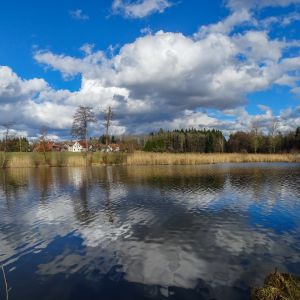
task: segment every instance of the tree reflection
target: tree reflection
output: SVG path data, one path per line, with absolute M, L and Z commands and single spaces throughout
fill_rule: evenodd
M 0 192 L 1 192 L 2 191 L 8 207 L 9 207 L 12 202 L 17 200 L 19 199 L 21 194 L 26 192 L 26 191 L 28 187 L 28 181 L 29 177 L 28 174 L 28 170 L 24 169 L 19 170 L 18 172 L 13 172 L 15 171 L 10 169 L 6 169 L 4 170 L 0 170 Z M 1 193 L 0 193 L 0 197 L 1 197 Z
M 75 179 L 74 183 L 75 191 L 72 195 L 74 206 L 75 216 L 81 223 L 88 224 L 92 222 L 94 218 L 96 211 L 92 210 L 90 206 L 90 200 L 92 192 L 93 187 L 91 183 L 92 181 L 92 173 L 90 168 L 84 168 L 80 169 L 73 170 L 77 173 L 73 173 L 73 179 Z
M 114 223 L 114 218 L 112 206 L 111 191 L 113 187 L 112 186 L 112 185 L 114 181 L 112 169 L 113 168 L 108 166 L 107 168 L 106 166 L 106 180 L 105 191 L 106 195 L 105 210 L 108 220 L 110 223 Z

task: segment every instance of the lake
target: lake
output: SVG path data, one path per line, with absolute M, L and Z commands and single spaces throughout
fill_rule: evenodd
M 195 166 L 127 167 L 116 166 L 84 168 L 9 169 L 0 172 L 0 261 L 4 268 L 10 290 L 9 299 L 35 300 L 96 299 L 219 299 L 224 300 L 249 299 L 250 287 L 262 285 L 265 276 L 276 269 L 300 276 L 300 164 L 230 164 Z M 4 280 L 0 272 L 0 299 L 5 299 Z

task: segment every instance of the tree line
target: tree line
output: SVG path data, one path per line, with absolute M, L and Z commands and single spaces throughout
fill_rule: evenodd
M 226 142 L 224 136 L 222 132 L 214 129 L 210 130 L 203 129 L 203 130 L 190 129 L 186 130 L 181 130 L 165 131 L 161 129 L 156 133 L 151 133 L 145 145 L 144 149 L 145 151 L 162 152 L 198 152 L 205 153 L 220 152 L 224 152 Z
M 188 152 L 211 153 L 233 152 L 248 153 L 287 153 L 300 151 L 300 126 L 296 130 L 283 134 L 279 132 L 273 135 L 260 133 L 255 130 L 248 132 L 240 131 L 230 134 L 229 138 L 226 140 L 222 131 L 213 129 L 211 130 L 207 129 L 199 130 L 194 129 L 166 131 L 161 129 L 157 132 L 153 132 L 146 136 L 133 136 L 121 137 L 111 136 L 104 134 L 97 138 L 89 138 L 88 143 L 90 145 L 97 143 L 103 144 L 110 143 L 118 143 L 123 151 L 130 152 L 137 150 L 142 150 L 152 152 L 170 152 L 181 153 Z M 11 152 L 27 152 L 32 151 L 37 141 L 31 142 L 25 137 L 8 136 L 0 139 L 0 151 Z M 40 134 L 39 142 L 42 144 L 45 139 L 44 135 Z
M 125 144 L 120 148 L 124 151 L 129 152 L 136 150 L 141 150 L 155 152 L 183 152 L 215 153 L 230 152 L 259 153 L 282 153 L 287 152 L 300 151 L 300 126 L 294 131 L 286 133 L 282 133 L 277 130 L 279 124 L 275 121 L 268 134 L 262 132 L 256 127 L 249 131 L 240 131 L 233 133 L 226 140 L 222 131 L 215 129 L 197 129 L 193 128 L 168 131 L 161 129 L 157 132 L 153 132 L 148 135 L 122 137 L 110 136 L 109 132 L 112 122 L 113 112 L 111 106 L 103 110 L 101 119 L 104 130 L 103 135 L 98 138 L 91 138 L 89 134 L 90 127 L 97 122 L 96 117 L 91 107 L 87 106 L 79 106 L 76 111 L 73 117 L 73 122 L 71 130 L 71 136 L 86 142 L 86 146 L 97 142 L 108 146 L 109 143 L 116 143 Z M 26 137 L 17 137 L 10 134 L 11 124 L 6 124 L 1 126 L 5 129 L 4 137 L 0 141 L 0 151 L 7 152 L 23 152 L 32 151 L 34 145 L 28 141 Z M 38 143 L 44 146 L 44 152 L 46 152 L 47 138 L 47 127 L 41 126 Z
M 144 149 L 145 151 L 158 152 L 189 152 L 212 153 L 232 152 L 253 153 L 283 153 L 296 151 L 300 151 L 300 126 L 296 130 L 284 134 L 280 132 L 273 131 L 268 134 L 264 134 L 256 129 L 251 130 L 250 132 L 240 131 L 230 134 L 229 138 L 226 140 L 222 131 L 214 129 L 203 129 L 199 130 L 192 128 L 193 129 L 166 131 L 161 129 L 157 132 L 152 132 L 147 139 Z
M 8 137 L 6 141 L 6 143 L 4 137 L 1 141 L 0 139 L 0 151 L 13 152 L 27 152 L 32 150 L 32 145 L 26 137 Z

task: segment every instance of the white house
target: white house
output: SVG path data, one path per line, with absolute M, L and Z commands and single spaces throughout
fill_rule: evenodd
M 71 152 L 82 152 L 86 150 L 85 142 L 77 141 L 74 143 L 69 145 L 68 147 L 68 151 Z

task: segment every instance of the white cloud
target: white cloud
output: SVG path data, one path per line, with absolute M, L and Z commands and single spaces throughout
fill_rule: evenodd
M 235 17 L 233 22 L 221 22 L 215 27 L 200 28 L 201 33 L 190 37 L 177 33 L 159 31 L 155 34 L 149 34 L 139 38 L 132 42 L 123 46 L 116 55 L 108 59 L 101 50 L 93 52 L 92 47 L 84 47 L 86 55 L 82 58 L 78 58 L 61 55 L 56 55 L 50 52 L 39 52 L 34 56 L 39 62 L 58 70 L 66 77 L 81 74 L 82 78 L 82 85 L 79 91 L 71 94 L 64 100 L 66 104 L 75 106 L 83 102 L 96 107 L 112 105 L 118 117 L 117 125 L 130 131 L 145 131 L 151 128 L 191 126 L 195 127 L 207 125 L 212 127 L 240 128 L 251 125 L 250 118 L 247 124 L 244 120 L 236 127 L 230 122 L 226 124 L 206 114 L 195 113 L 200 109 L 209 108 L 220 110 L 233 109 L 244 106 L 248 93 L 264 90 L 269 88 L 276 84 L 291 86 L 297 92 L 297 71 L 300 66 L 300 56 L 284 58 L 284 51 L 290 47 L 298 46 L 297 43 L 271 39 L 266 31 L 251 30 L 231 35 L 229 33 L 237 20 L 252 20 L 250 15 L 246 14 L 240 19 Z M 184 111 L 193 111 L 192 117 L 186 118 Z M 222 31 L 222 23 L 226 27 Z
M 53 69 L 58 70 L 62 73 L 65 78 L 71 77 L 81 73 L 88 74 L 92 70 L 94 74 L 100 72 L 99 67 L 97 71 L 97 65 L 101 64 L 104 60 L 104 55 L 102 51 L 100 51 L 90 54 L 92 50 L 91 45 L 84 44 L 81 48 L 87 55 L 83 59 L 70 57 L 65 55 L 55 55 L 49 51 L 44 51 L 35 53 L 34 57 L 37 62 L 41 63 L 46 64 L 52 67 Z
M 294 4 L 299 4 L 300 0 L 228 0 L 228 4 L 227 2 L 228 7 L 234 10 L 243 9 L 261 8 L 268 7 L 277 7 L 275 6 L 285 7 Z
M 23 109 L 23 116 L 26 123 L 32 126 L 36 125 L 37 129 L 41 124 L 53 129 L 67 129 L 71 127 L 72 121 L 72 117 L 75 111 L 74 107 L 63 104 L 54 104 L 56 103 L 46 101 L 41 103 L 37 103 L 33 101 L 28 101 Z
M 43 90 L 47 89 L 47 83 L 43 79 L 39 79 L 35 78 L 30 80 L 23 80 L 18 77 L 9 67 L 5 66 L 0 66 L 0 103 L 10 103 L 16 101 L 21 98 L 27 97 L 31 97 L 35 95 Z
M 94 46 L 94 44 L 89 44 L 87 43 L 80 47 L 80 50 L 83 51 L 84 54 L 88 55 L 92 54 Z
M 134 1 L 118 0 L 114 0 L 112 5 L 112 9 L 114 14 L 121 14 L 128 18 L 143 18 L 157 12 L 160 13 L 164 12 L 166 9 L 172 6 L 171 2 L 167 0 L 138 0 Z
M 263 25 L 261 26 L 269 29 L 271 26 L 275 24 L 282 27 L 286 27 L 295 22 L 300 21 L 300 14 L 296 12 L 294 12 L 287 15 L 281 16 L 272 16 L 267 18 L 260 21 L 260 25 Z
M 215 24 L 210 25 L 206 26 L 202 26 L 199 31 L 195 36 L 200 38 L 210 33 L 221 33 L 226 34 L 231 33 L 233 29 L 237 26 L 248 23 L 253 23 L 254 21 L 249 11 L 245 9 L 241 9 L 241 10 L 234 12 L 225 19 Z
M 8 66 L 0 66 L 0 100 L 1 104 L 0 109 L 0 114 L 1 124 L 6 123 L 12 124 L 11 133 L 18 135 L 27 136 L 32 133 L 36 134 L 40 126 L 45 125 L 50 128 L 63 130 L 61 129 L 69 128 L 72 121 L 72 115 L 74 111 L 74 106 L 67 105 L 60 99 L 65 99 L 72 94 L 68 91 L 56 91 L 50 88 L 46 82 L 42 79 L 37 78 L 29 80 L 25 80 L 19 77 Z
M 192 36 L 187 36 L 181 33 L 159 31 L 155 33 L 144 31 L 144 35 L 132 42 L 122 46 L 116 54 L 107 55 L 102 51 L 95 50 L 93 45 L 85 44 L 80 48 L 82 56 L 74 57 L 63 54 L 56 55 L 50 51 L 39 51 L 34 54 L 35 60 L 46 67 L 59 71 L 65 79 L 80 75 L 82 84 L 78 91 L 58 90 L 51 89 L 43 79 L 24 80 L 20 78 L 8 67 L 0 67 L 0 100 L 3 104 L 0 108 L 1 120 L 11 120 L 24 123 L 22 130 L 31 130 L 41 125 L 46 125 L 60 131 L 68 131 L 71 126 L 73 112 L 78 105 L 86 104 L 95 108 L 96 113 L 100 116 L 100 110 L 111 104 L 115 112 L 114 133 L 134 132 L 148 132 L 158 128 L 203 127 L 213 127 L 221 129 L 228 133 L 232 130 L 244 130 L 249 128 L 253 122 L 259 122 L 266 132 L 273 117 L 281 118 L 283 130 L 291 129 L 300 124 L 298 116 L 294 116 L 294 124 L 279 116 L 275 116 L 264 111 L 256 116 L 249 115 L 245 109 L 248 94 L 268 89 L 276 85 L 284 85 L 291 88 L 292 93 L 299 94 L 299 78 L 300 58 L 294 50 L 294 56 L 286 55 L 290 48 L 300 48 L 300 42 L 282 40 L 271 38 L 267 31 L 260 29 L 257 21 L 249 11 L 243 9 L 234 12 L 224 20 L 201 28 Z M 235 27 L 249 23 L 251 27 L 243 27 L 243 31 L 235 31 Z M 218 117 L 203 110 L 214 109 L 220 114 Z M 99 124 L 95 128 L 95 134 L 102 134 Z M 222 119 L 223 115 L 232 115 L 230 121 Z M 13 103 L 18 101 L 18 108 Z
M 249 31 L 244 34 L 238 34 L 234 39 L 235 43 L 239 49 L 240 54 L 245 54 L 250 61 L 250 59 L 254 62 L 258 62 L 264 60 L 278 62 L 282 56 L 282 50 L 286 47 L 286 43 L 276 40 L 270 40 L 268 36 L 267 32 L 261 31 Z
M 296 95 L 300 97 L 300 87 L 296 87 L 292 89 L 292 92 Z
M 84 12 L 80 9 L 75 10 L 69 11 L 70 16 L 74 19 L 77 20 L 84 21 L 89 20 L 89 16 L 83 13 Z

